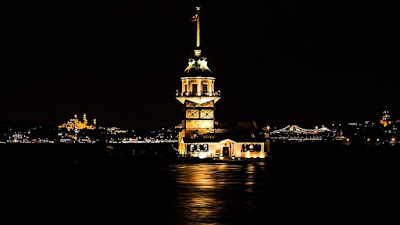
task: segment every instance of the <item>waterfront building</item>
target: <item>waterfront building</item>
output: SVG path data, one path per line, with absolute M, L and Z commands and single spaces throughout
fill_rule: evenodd
M 181 77 L 181 90 L 176 92 L 176 99 L 183 105 L 184 119 L 181 124 L 177 127 L 181 129 L 178 138 L 178 150 L 180 155 L 203 158 L 219 158 L 223 159 L 234 158 L 264 158 L 269 151 L 269 140 L 265 133 L 253 122 L 247 123 L 218 123 L 215 119 L 215 105 L 221 98 L 221 92 L 215 90 L 215 79 L 208 65 L 207 57 L 203 57 L 200 47 L 200 7 L 196 7 L 197 13 L 191 20 L 196 23 L 196 46 L 193 56 L 189 58 L 187 67 L 184 71 L 184 76 Z

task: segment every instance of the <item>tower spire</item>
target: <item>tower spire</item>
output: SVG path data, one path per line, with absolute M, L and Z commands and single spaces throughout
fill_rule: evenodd
M 207 65 L 207 58 L 205 57 L 201 57 L 200 40 L 200 8 L 202 8 L 198 6 L 197 8 L 196 6 L 196 13 L 191 19 L 192 22 L 196 22 L 196 46 L 194 50 L 194 56 L 196 57 L 191 57 L 189 58 L 188 65 L 184 72 L 190 73 L 194 76 L 194 73 L 190 71 L 196 71 L 198 72 L 194 72 L 199 76 L 203 76 L 205 71 L 206 73 L 211 71 Z

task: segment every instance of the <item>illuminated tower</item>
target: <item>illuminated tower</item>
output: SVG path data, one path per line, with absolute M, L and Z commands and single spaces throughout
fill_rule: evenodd
M 220 98 L 220 91 L 216 92 L 214 89 L 215 78 L 211 76 L 212 74 L 207 65 L 207 58 L 201 55 L 200 42 L 200 7 L 196 7 L 197 13 L 192 17 L 192 21 L 196 23 L 196 46 L 193 56 L 189 58 L 187 67 L 184 71 L 185 75 L 181 79 L 182 84 L 181 91 L 177 90 L 176 98 L 184 107 L 184 119 L 180 126 L 182 130 L 179 134 L 179 154 L 186 154 L 185 144 L 183 144 L 183 138 L 187 138 L 192 139 L 197 137 L 197 136 L 213 132 L 215 117 L 214 119 L 215 104 Z
M 385 106 L 383 111 L 382 112 L 382 116 L 380 122 L 385 128 L 388 124 L 392 124 L 392 121 L 390 119 L 390 113 L 387 106 Z
M 84 112 L 83 116 L 83 120 L 85 125 L 87 125 L 88 120 L 87 122 L 86 112 L 85 114 Z

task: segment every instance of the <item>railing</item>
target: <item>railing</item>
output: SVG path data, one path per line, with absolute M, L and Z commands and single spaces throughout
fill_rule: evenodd
M 176 94 L 176 96 L 180 96 L 197 97 L 197 96 L 204 97 L 220 97 L 221 95 L 221 91 L 215 92 L 179 92 L 177 89 Z

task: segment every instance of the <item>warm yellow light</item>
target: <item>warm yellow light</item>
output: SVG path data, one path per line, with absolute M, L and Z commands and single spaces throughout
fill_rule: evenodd
M 199 57 L 201 54 L 201 50 L 194 50 L 195 54 L 195 56 Z
M 207 153 L 205 152 L 200 152 L 199 154 L 199 158 L 202 159 L 206 158 L 207 157 Z

